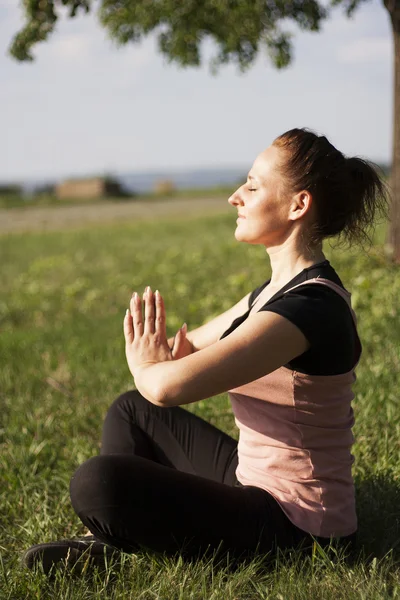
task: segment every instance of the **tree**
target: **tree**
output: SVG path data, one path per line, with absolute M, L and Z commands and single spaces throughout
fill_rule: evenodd
M 319 32 L 322 22 L 329 17 L 330 10 L 318 0 L 202 0 L 186 0 L 182 2 L 175 0 L 101 0 L 98 12 L 101 23 L 117 43 L 137 42 L 153 31 L 157 32 L 160 51 L 170 60 L 184 66 L 199 66 L 201 62 L 201 42 L 209 36 L 216 42 L 217 54 L 212 60 L 213 70 L 226 63 L 236 63 L 243 71 L 252 64 L 262 46 L 266 48 L 274 65 L 278 68 L 286 67 L 290 63 L 293 53 L 291 34 L 282 29 L 282 23 L 286 19 L 293 21 L 303 30 Z M 9 53 L 19 61 L 34 60 L 30 50 L 38 42 L 46 40 L 54 29 L 63 5 L 69 12 L 69 16 L 74 17 L 79 11 L 90 12 L 94 4 L 94 0 L 22 0 L 26 17 L 25 27 L 14 37 Z M 382 0 L 384 6 L 389 13 L 392 25 L 395 58 L 393 143 L 391 224 L 388 241 L 393 250 L 393 259 L 400 264 L 400 0 Z M 330 6 L 342 5 L 349 17 L 365 0 L 330 0 Z

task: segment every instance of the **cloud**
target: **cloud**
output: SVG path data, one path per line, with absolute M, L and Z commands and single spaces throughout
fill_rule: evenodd
M 104 89 L 104 77 L 110 82 L 118 82 L 119 86 L 125 88 L 134 79 L 141 75 L 152 60 L 157 59 L 153 39 L 147 39 L 140 43 L 119 47 L 111 41 L 106 32 L 94 18 L 78 17 L 74 20 L 63 20 L 58 28 L 45 44 L 40 44 L 35 48 L 37 60 L 35 66 L 40 69 L 43 77 L 46 71 L 52 73 L 55 77 L 55 70 L 64 79 L 71 78 L 76 82 L 80 77 L 84 78 L 83 85 L 95 86 L 97 81 Z
M 87 36 L 80 34 L 70 34 L 72 35 L 67 35 L 59 39 L 55 38 L 52 46 L 52 52 L 53 58 L 59 59 L 67 61 L 71 61 L 86 59 L 90 53 L 91 39 Z
M 374 62 L 389 61 L 392 55 L 392 44 L 391 40 L 385 37 L 364 37 L 342 45 L 338 48 L 337 55 L 339 62 L 350 64 L 358 64 Z

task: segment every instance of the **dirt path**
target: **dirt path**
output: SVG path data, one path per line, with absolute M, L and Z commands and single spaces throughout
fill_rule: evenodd
M 233 212 L 232 207 L 228 205 L 227 200 L 219 198 L 209 198 L 199 199 L 183 199 L 152 201 L 134 201 L 123 203 L 114 203 L 116 202 L 66 206 L 36 207 L 26 208 L 0 209 L 0 233 L 6 233 L 55 230 L 80 226 L 91 223 L 98 223 L 122 221 L 150 220 L 173 216 L 185 217 L 221 213 Z

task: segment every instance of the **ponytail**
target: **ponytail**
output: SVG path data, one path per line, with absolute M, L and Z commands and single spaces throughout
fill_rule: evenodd
M 365 240 L 372 244 L 367 232 L 370 227 L 375 225 L 379 216 L 389 219 L 388 208 L 388 190 L 383 180 L 378 173 L 378 167 L 372 163 L 358 157 L 345 158 L 345 169 L 347 169 L 349 174 L 349 209 L 342 235 L 350 241 L 361 242 Z

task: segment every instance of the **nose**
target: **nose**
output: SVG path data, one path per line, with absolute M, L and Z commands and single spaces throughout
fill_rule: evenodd
M 242 186 L 236 190 L 228 199 L 228 203 L 232 205 L 232 206 L 236 206 L 243 205 L 243 201 L 240 194 L 241 188 Z

